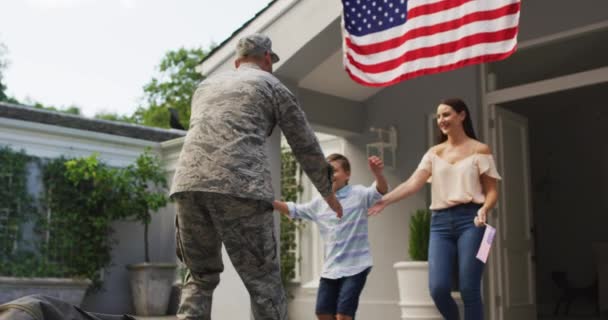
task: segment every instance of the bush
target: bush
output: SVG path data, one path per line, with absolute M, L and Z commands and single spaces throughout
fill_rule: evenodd
M 40 215 L 37 227 L 41 234 L 47 234 L 46 240 L 39 245 L 43 261 L 61 266 L 62 276 L 88 278 L 92 280 L 95 288 L 101 287 L 101 272 L 111 264 L 111 250 L 115 242 L 111 236 L 113 232 L 111 223 L 125 217 L 124 205 L 128 198 L 124 191 L 129 182 L 120 169 L 110 167 L 100 161 L 95 154 L 86 158 L 69 159 L 61 158 L 52 160 L 45 165 L 43 179 L 46 192 L 43 198 L 47 215 Z
M 22 151 L 15 151 L 7 147 L 0 147 L 0 261 L 6 261 L 18 248 L 21 241 L 22 225 L 32 218 L 33 204 L 33 199 L 27 189 L 27 169 L 28 163 L 33 160 Z M 2 272 L 2 267 L 0 267 L 0 272 Z
M 294 249 L 296 249 L 296 234 L 299 228 L 303 226 L 301 221 L 295 221 L 281 215 L 280 220 L 280 248 L 281 276 L 283 284 L 286 287 L 295 276 L 296 265 L 298 262 Z M 282 201 L 297 201 L 298 195 L 303 190 L 297 177 L 301 174 L 294 155 L 289 149 L 285 148 L 281 150 L 281 189 Z
M 167 201 L 164 171 L 157 158 L 149 154 L 148 149 L 139 157 L 134 165 L 123 168 L 113 168 L 100 161 L 96 155 L 73 159 L 59 158 L 50 160 L 33 158 L 5 147 L 0 149 L 0 198 L 0 275 L 19 277 L 60 277 L 87 278 L 93 280 L 93 289 L 101 288 L 101 274 L 111 263 L 111 251 L 116 242 L 112 238 L 112 225 L 114 221 L 132 218 L 147 225 L 151 221 L 150 212 L 166 205 Z M 44 187 L 36 202 L 27 190 L 28 164 L 36 164 L 40 168 Z M 36 235 L 27 243 L 20 238 L 24 223 L 35 222 Z

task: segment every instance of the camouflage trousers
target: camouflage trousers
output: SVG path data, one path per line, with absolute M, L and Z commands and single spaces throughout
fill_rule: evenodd
M 187 266 L 188 271 L 182 291 L 178 315 L 178 319 L 197 320 L 209 320 L 211 316 L 212 295 L 220 280 L 220 273 L 224 270 L 221 248 L 222 242 L 236 270 L 243 281 L 250 295 L 252 312 L 255 320 L 280 320 L 287 319 L 287 300 L 281 280 L 275 237 L 273 230 L 273 212 L 272 205 L 266 201 L 241 198 L 216 193 L 198 192 L 184 192 L 174 195 L 177 210 L 176 221 L 176 238 L 178 258 Z

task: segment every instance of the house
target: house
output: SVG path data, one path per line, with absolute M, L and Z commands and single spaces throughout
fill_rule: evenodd
M 185 131 L 161 129 L 111 121 L 92 119 L 64 113 L 43 110 L 25 106 L 4 103 L 0 103 L 0 146 L 8 146 L 15 150 L 24 150 L 26 154 L 37 158 L 78 157 L 85 157 L 97 152 L 100 160 L 114 167 L 123 167 L 133 163 L 145 148 L 151 148 L 152 152 L 161 158 L 168 177 L 172 175 L 174 164 L 180 151 Z M 104 286 L 102 290 L 86 296 L 82 306 L 85 310 L 106 313 L 133 313 L 126 265 L 144 261 L 143 226 L 137 222 L 116 222 L 113 226 L 115 232 L 113 236 L 117 243 L 112 252 L 112 264 L 103 274 Z M 175 262 L 174 211 L 171 204 L 154 216 L 150 228 L 150 255 L 153 262 Z M 28 190 L 33 193 L 41 189 L 36 166 L 29 166 Z
M 101 161 L 113 167 L 124 167 L 132 163 L 148 147 L 160 158 L 166 170 L 168 182 L 171 182 L 186 132 L 181 130 L 155 128 L 113 121 L 93 119 L 75 115 L 0 102 L 0 147 L 8 146 L 15 150 L 23 150 L 27 155 L 40 158 L 75 157 L 87 157 L 96 152 Z M 143 226 L 136 222 L 121 222 L 114 222 L 113 228 L 115 232 L 113 236 L 117 243 L 112 252 L 112 265 L 103 272 L 103 290 L 87 295 L 82 304 L 82 308 L 87 311 L 112 314 L 133 313 L 133 307 L 130 294 L 129 281 L 126 265 L 144 261 L 143 236 Z M 222 282 L 215 291 L 213 317 L 228 319 L 244 319 L 249 317 L 249 302 L 248 294 L 224 250 L 225 269 L 222 275 Z M 175 245 L 175 206 L 171 203 L 152 217 L 149 231 L 150 237 L 150 257 L 152 262 L 176 262 Z M 278 151 L 270 157 L 275 191 L 280 189 L 280 155 Z M 27 188 L 34 193 L 40 190 L 39 175 L 35 168 L 28 168 L 30 177 Z M 279 130 L 274 130 L 278 132 L 270 139 L 278 145 L 280 138 Z
M 275 64 L 275 73 L 297 96 L 316 131 L 340 137 L 337 148 L 352 159 L 353 183 L 371 183 L 371 176 L 366 168 L 367 145 L 375 141 L 370 129 L 396 127 L 397 141 L 395 168 L 386 170 L 389 183 L 395 187 L 411 174 L 430 144 L 434 123 L 432 118 L 439 101 L 447 97 L 461 97 L 469 104 L 479 138 L 491 146 L 504 180 L 500 185 L 500 201 L 490 221 L 498 228 L 498 235 L 485 273 L 484 294 L 489 319 L 532 319 L 552 313 L 560 291 L 551 278 L 552 272 L 565 271 L 571 282 L 569 286 L 588 286 L 599 278 L 601 308 L 608 308 L 606 294 L 606 266 L 600 262 L 607 253 L 600 249 L 608 240 L 603 228 L 608 221 L 608 146 L 602 137 L 608 115 L 605 105 L 608 84 L 608 2 L 576 3 L 564 0 L 542 1 L 522 1 L 518 51 L 506 60 L 413 79 L 385 88 L 372 88 L 360 86 L 349 79 L 342 67 L 340 1 L 314 0 L 275 0 L 218 46 L 198 67 L 206 77 L 233 68 L 234 50 L 237 39 L 246 34 L 261 32 L 270 36 L 281 61 Z M 362 297 L 358 319 L 396 319 L 400 317 L 394 263 L 407 258 L 408 222 L 410 212 L 429 205 L 426 192 L 421 192 L 394 206 L 370 222 L 371 243 L 375 264 Z M 313 318 L 319 253 L 308 249 L 302 256 L 299 281 L 292 290 L 294 297 L 290 304 L 291 319 L 309 319 Z M 593 311 L 593 301 L 579 301 L 572 304 L 572 313 Z M 273 136 L 271 148 L 278 154 L 279 138 Z M 242 305 L 248 305 L 248 299 L 235 293 L 241 300 Z

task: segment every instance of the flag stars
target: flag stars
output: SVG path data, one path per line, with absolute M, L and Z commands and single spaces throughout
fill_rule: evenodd
M 342 0 L 344 7 L 343 15 L 345 20 L 345 29 L 357 35 L 364 35 L 385 30 L 399 25 L 405 21 L 407 16 L 406 1 L 394 0 Z

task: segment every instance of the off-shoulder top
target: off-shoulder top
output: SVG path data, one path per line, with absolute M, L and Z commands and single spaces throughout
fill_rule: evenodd
M 425 170 L 431 174 L 429 181 L 431 184 L 431 210 L 438 210 L 448 208 L 457 205 L 471 202 L 481 204 L 485 203 L 485 196 L 483 192 L 480 177 L 483 174 L 501 181 L 501 177 L 497 172 L 494 160 L 491 154 L 486 154 L 476 153 L 469 156 L 454 163 L 449 162 L 430 150 L 423 157 L 418 167 L 418 170 Z

